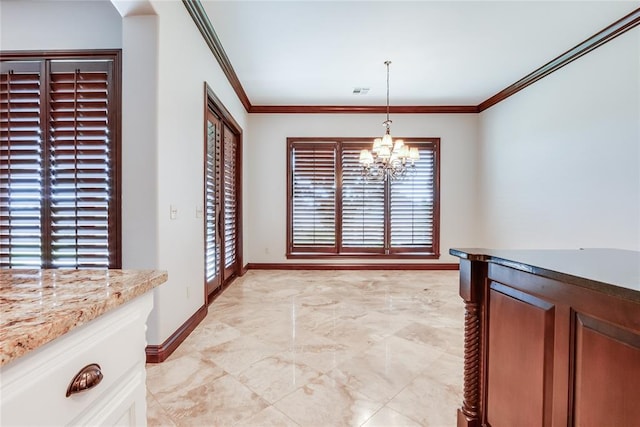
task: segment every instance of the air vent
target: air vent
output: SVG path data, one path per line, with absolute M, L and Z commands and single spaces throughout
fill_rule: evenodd
M 371 89 L 367 88 L 357 87 L 353 89 L 353 94 L 356 95 L 366 95 L 369 91 Z

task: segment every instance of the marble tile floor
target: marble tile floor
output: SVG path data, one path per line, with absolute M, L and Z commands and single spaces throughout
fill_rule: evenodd
M 166 362 L 147 365 L 148 425 L 153 426 L 299 426 L 307 427 L 342 426 L 382 427 L 403 426 L 455 426 L 457 409 L 462 402 L 463 340 L 464 306 L 458 295 L 458 271 L 270 271 L 252 270 L 233 283 L 210 307 L 207 316 Z

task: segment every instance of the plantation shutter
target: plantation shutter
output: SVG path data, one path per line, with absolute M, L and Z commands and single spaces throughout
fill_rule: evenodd
M 114 52 L 95 55 L 81 52 L 75 58 L 63 59 L 63 54 L 53 54 L 49 59 L 25 54 L 6 55 L 1 63 L 0 82 L 0 149 L 0 267 L 5 268 L 33 267 L 38 268 L 120 268 L 119 157 L 118 122 L 119 118 L 119 82 L 114 81 L 120 54 Z
M 216 237 L 220 231 L 219 229 L 217 216 L 220 211 L 220 191 L 219 162 L 221 151 L 219 121 L 212 122 L 212 118 L 208 118 L 207 123 L 206 175 L 205 180 L 205 207 L 206 211 L 205 218 L 206 223 L 205 228 L 205 271 L 207 283 L 211 283 L 220 272 L 220 239 Z
M 326 252 L 328 248 L 336 251 L 336 143 L 318 143 L 293 145 L 290 152 L 291 172 L 291 214 L 290 221 L 292 249 L 312 252 L 319 251 Z
M 112 159 L 110 124 L 110 101 L 112 61 L 71 62 L 61 61 L 51 61 L 49 106 L 51 111 L 49 119 L 51 163 L 50 171 L 51 183 L 49 192 L 50 206 L 52 261 L 53 267 L 84 268 L 108 268 L 115 248 L 110 248 L 110 235 L 115 233 L 110 220 L 116 216 L 112 177 L 114 165 Z
M 360 149 L 366 148 L 364 144 L 343 144 L 341 155 L 342 177 L 342 250 L 347 252 L 351 249 L 357 248 L 357 252 L 383 252 L 384 248 L 385 200 L 385 187 L 383 181 L 366 181 L 362 175 L 359 160 Z
M 23 267 L 38 268 L 42 267 L 42 234 L 44 159 L 41 112 L 43 63 L 36 61 L 2 62 L 0 74 L 0 242 L 0 268 L 10 268 Z
M 405 140 L 408 145 L 419 149 L 420 159 L 405 174 L 394 179 L 380 175 L 380 179 L 363 177 L 359 159 L 362 148 L 371 148 L 371 141 L 359 138 L 343 138 L 330 141 L 307 138 L 288 138 L 289 155 L 287 168 L 289 181 L 288 198 L 287 257 L 351 256 L 396 258 L 410 256 L 436 260 L 439 256 L 439 138 L 409 138 Z
M 410 172 L 401 180 L 391 181 L 390 194 L 390 220 L 391 246 L 392 252 L 410 252 L 414 251 L 425 252 L 433 251 L 435 234 L 434 222 L 435 216 L 435 154 L 432 146 L 418 145 L 420 157 L 415 166 L 415 170 Z
M 237 156 L 236 137 L 226 125 L 224 127 L 224 244 L 225 268 L 229 268 L 236 262 L 237 256 L 236 240 L 237 236 L 237 225 L 236 221 L 237 215 L 237 190 L 236 183 L 237 167 L 236 156 Z

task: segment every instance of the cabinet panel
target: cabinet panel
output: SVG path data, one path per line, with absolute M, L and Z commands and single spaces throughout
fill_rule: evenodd
M 640 425 L 640 335 L 579 313 L 576 320 L 576 340 L 573 407 L 574 411 L 574 426 L 627 426 Z
M 0 425 L 15 426 L 92 425 L 114 425 L 124 412 L 131 412 L 135 425 L 144 425 L 146 421 L 145 382 L 144 358 L 146 319 L 153 305 L 152 292 L 138 297 L 12 362 L 2 367 L 1 379 Z M 79 370 L 90 363 L 98 363 L 104 376 L 98 385 L 91 389 L 66 397 L 65 393 L 70 382 Z M 134 408 L 135 412 L 126 409 Z
M 492 283 L 489 293 L 488 336 L 488 353 L 486 386 L 487 390 L 486 414 L 488 423 L 494 427 L 524 425 L 538 426 L 551 425 L 551 393 L 553 369 L 554 315 L 554 305 L 498 283 Z

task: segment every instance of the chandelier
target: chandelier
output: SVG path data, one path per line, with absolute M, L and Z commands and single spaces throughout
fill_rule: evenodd
M 375 139 L 371 150 L 363 149 L 360 154 L 359 162 L 362 167 L 361 173 L 366 179 L 377 180 L 400 179 L 406 175 L 407 171 L 415 168 L 415 163 L 419 158 L 419 153 L 418 148 L 406 145 L 403 140 L 397 139 L 394 141 L 390 133 L 390 126 L 392 122 L 389 117 L 389 66 L 392 62 L 388 60 L 384 62 L 387 68 L 386 116 L 386 120 L 383 123 L 386 129 L 384 137 Z

